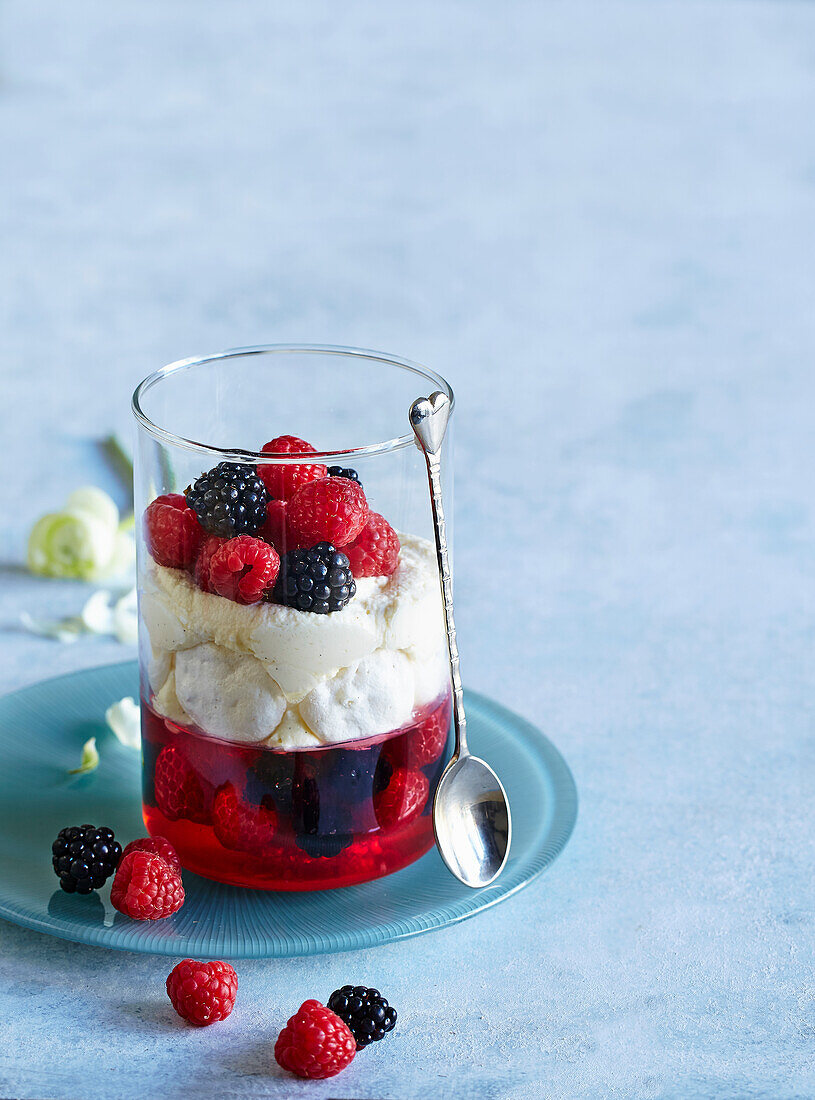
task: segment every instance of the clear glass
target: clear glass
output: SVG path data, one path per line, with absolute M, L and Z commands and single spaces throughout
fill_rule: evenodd
M 257 888 L 291 890 L 323 889 L 363 882 L 401 869 L 432 846 L 432 797 L 450 752 L 450 689 L 425 461 L 410 431 L 407 414 L 412 401 L 439 388 L 454 398 L 445 379 L 408 361 L 364 350 L 309 346 L 261 346 L 173 363 L 142 381 L 132 400 L 138 427 L 135 472 L 138 554 L 144 820 L 151 835 L 163 835 L 175 846 L 184 867 L 218 881 Z M 326 479 L 330 466 L 356 470 L 362 492 L 351 488 L 351 519 L 344 519 L 334 544 L 355 577 L 331 573 L 345 607 L 325 613 L 289 605 L 301 597 L 296 569 L 327 523 L 324 499 L 307 487 Z M 228 544 L 216 494 L 190 511 L 180 494 L 223 461 L 239 464 L 251 494 L 242 544 Z M 370 514 L 382 515 L 399 537 L 398 557 L 370 538 Z M 315 446 L 316 452 L 265 453 L 262 445 L 286 434 Z M 450 431 L 444 461 L 446 502 L 451 502 Z

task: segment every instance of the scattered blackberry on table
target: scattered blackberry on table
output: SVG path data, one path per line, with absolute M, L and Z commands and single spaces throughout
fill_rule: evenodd
M 347 1024 L 356 1041 L 358 1051 L 373 1042 L 378 1042 L 395 1027 L 397 1019 L 397 1012 L 376 989 L 359 986 L 345 985 L 332 993 L 328 1001 L 328 1007 Z
M 210 534 L 228 538 L 243 534 L 256 535 L 266 522 L 266 508 L 269 498 L 266 487 L 253 466 L 222 461 L 213 469 L 201 475 L 185 493 L 187 504 L 195 513 L 201 526 Z
M 88 894 L 102 886 L 115 871 L 122 855 L 121 845 L 115 841 L 114 832 L 108 828 L 87 824 L 77 827 L 67 827 L 61 830 L 52 845 L 53 867 L 60 880 L 60 886 L 68 893 Z
M 327 469 L 328 475 L 334 477 L 342 477 L 353 481 L 362 486 L 357 470 L 351 468 L 346 468 L 338 466 L 329 466 Z
M 351 572 L 348 556 L 336 550 L 329 542 L 321 542 L 311 548 L 294 550 L 283 556 L 273 596 L 275 602 L 304 611 L 326 614 L 342 610 L 356 593 L 356 585 Z

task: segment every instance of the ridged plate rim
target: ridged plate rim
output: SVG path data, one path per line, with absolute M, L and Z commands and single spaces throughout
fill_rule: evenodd
M 320 938 L 291 936 L 248 941 L 240 929 L 211 929 L 207 936 L 173 935 L 172 923 L 183 917 L 185 925 L 192 917 L 191 909 L 205 904 L 195 893 L 194 884 L 204 884 L 210 897 L 205 900 L 208 907 L 227 894 L 259 912 L 281 898 L 324 899 L 351 891 L 370 893 L 388 883 L 400 889 L 399 877 L 423 867 L 429 875 L 451 877 L 433 850 L 412 867 L 375 882 L 338 891 L 290 894 L 245 890 L 220 885 L 185 872 L 189 900 L 177 916 L 158 923 L 129 921 L 110 908 L 107 889 L 102 890 L 106 916 L 114 924 L 89 923 L 28 908 L 14 898 L 14 882 L 0 877 L 0 917 L 33 930 L 89 945 L 160 955 L 196 954 L 200 957 L 223 955 L 232 958 L 285 958 L 366 948 L 415 936 L 468 919 L 510 897 L 534 881 L 554 862 L 569 840 L 577 818 L 578 799 L 575 782 L 563 755 L 535 726 L 502 705 L 475 691 L 465 690 L 471 746 L 494 763 L 501 773 L 500 753 L 492 755 L 483 745 L 482 723 L 494 733 L 496 728 L 535 760 L 556 798 L 545 844 L 512 860 L 494 885 L 475 891 L 454 883 L 460 891 L 454 902 L 433 904 L 410 915 L 364 928 L 333 929 Z M 74 671 L 28 685 L 0 697 L 0 753 L 9 734 L 10 715 L 18 706 L 35 714 L 44 710 L 43 694 L 62 685 L 74 695 L 83 690 L 100 694 L 99 713 L 87 714 L 88 723 L 102 723 L 105 706 L 124 695 L 137 695 L 138 667 L 134 660 Z M 87 791 L 136 766 L 135 753 L 118 745 L 111 737 L 103 746 L 103 761 L 111 774 L 97 772 Z M 89 900 L 64 894 L 66 907 Z M 105 688 L 107 677 L 122 682 L 113 693 Z M 0 790 L 14 779 L 7 772 L 0 783 Z M 76 746 L 72 745 L 66 751 L 76 757 Z M 0 842 L 5 824 L 0 821 Z

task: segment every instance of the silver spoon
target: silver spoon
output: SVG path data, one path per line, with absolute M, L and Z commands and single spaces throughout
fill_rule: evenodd
M 427 462 L 437 554 L 441 583 L 453 693 L 453 713 L 455 736 L 455 751 L 437 786 L 433 807 L 433 825 L 437 846 L 447 867 L 465 885 L 475 888 L 486 886 L 497 878 L 507 861 L 511 839 L 511 814 L 504 788 L 495 773 L 485 761 L 471 755 L 467 746 L 465 714 L 453 609 L 453 598 L 441 485 L 441 448 L 450 415 L 450 401 L 444 393 L 436 391 L 430 397 L 417 399 L 409 409 L 410 422 Z

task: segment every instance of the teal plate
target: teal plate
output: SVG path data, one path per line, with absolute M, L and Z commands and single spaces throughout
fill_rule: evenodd
M 138 695 L 138 673 L 135 661 L 84 671 L 39 683 L 0 699 L 0 916 L 24 926 L 70 940 L 118 949 L 172 956 L 255 958 L 300 956 L 375 946 L 449 925 L 489 908 L 524 887 L 551 864 L 566 845 L 576 820 L 577 798 L 573 777 L 559 752 L 537 729 L 497 704 L 471 691 L 466 694 L 470 746 L 496 766 L 511 802 L 513 821 L 512 851 L 506 868 L 496 883 L 477 892 L 463 886 L 446 870 L 435 849 L 403 871 L 369 883 L 331 891 L 292 893 L 256 891 L 221 885 L 184 871 L 186 902 L 175 916 L 158 922 L 136 922 L 116 912 L 109 903 L 109 889 L 84 897 L 63 893 L 51 869 L 50 845 L 62 827 L 87 821 L 111 826 L 122 843 L 145 834 L 140 805 L 140 761 L 137 753 L 120 745 L 105 729 L 105 708 L 125 695 Z M 96 734 L 102 757 L 96 773 L 70 778 L 66 770 L 78 765 L 82 743 Z

